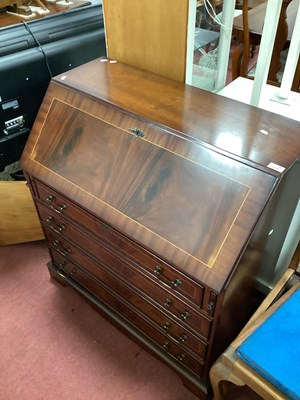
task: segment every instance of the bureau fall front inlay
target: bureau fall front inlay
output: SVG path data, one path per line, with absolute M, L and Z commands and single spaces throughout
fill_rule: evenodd
M 204 399 L 209 397 L 208 371 L 215 359 L 243 325 L 250 313 L 248 303 L 252 296 L 256 272 L 260 265 L 268 232 L 263 222 L 272 211 L 274 194 L 281 191 L 281 183 L 296 164 L 300 153 L 296 124 L 266 112 L 118 63 L 94 61 L 52 79 L 21 159 L 49 248 L 50 258 L 48 267 L 52 277 L 72 287 L 131 337 L 177 371 L 185 384 Z M 266 148 L 266 136 L 259 133 L 272 119 L 272 144 Z M 282 166 L 282 173 L 270 168 L 270 161 Z M 240 144 L 239 149 L 227 147 L 230 141 Z M 229 142 L 224 147 L 222 141 L 226 134 Z M 290 145 L 285 151 L 287 136 Z M 286 136 L 281 136 L 284 127 Z

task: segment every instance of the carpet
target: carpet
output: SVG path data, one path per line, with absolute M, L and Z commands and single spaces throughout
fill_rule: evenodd
M 150 355 L 110 324 L 79 296 L 68 287 L 64 287 L 50 279 L 45 265 L 49 259 L 46 244 L 42 241 L 31 243 L 0 247 L 0 271 L 1 275 L 0 286 L 0 343 L 0 400 L 51 400 L 55 399 L 64 400 L 155 400 L 196 400 L 195 396 L 185 389 L 175 373 L 169 368 Z
M 142 400 L 197 400 L 195 396 L 185 388 L 176 373 L 124 335 L 98 313 L 69 287 L 65 287 L 50 279 L 46 265 L 49 260 L 49 256 L 45 240 L 0 247 L 0 400 Z M 257 396 L 247 389 L 231 388 L 227 400 L 258 400 Z

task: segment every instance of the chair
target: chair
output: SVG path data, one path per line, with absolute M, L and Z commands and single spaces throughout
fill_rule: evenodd
M 217 360 L 210 370 L 210 378 L 215 400 L 222 400 L 226 398 L 227 382 L 240 386 L 246 385 L 264 399 L 269 400 L 295 400 L 300 398 L 300 366 L 299 362 L 300 352 L 299 330 L 300 326 L 300 274 L 294 270 L 299 264 L 300 249 L 299 244 L 289 267 L 277 284 L 269 293 L 252 317 L 238 336 Z M 288 327 L 284 335 L 279 327 Z M 284 372 L 280 373 L 281 367 L 285 368 Z M 295 382 L 291 379 L 296 376 Z M 290 318 L 294 313 L 294 319 Z M 275 364 L 279 361 L 279 367 Z
M 256 3 L 254 8 L 250 8 L 251 0 L 243 0 L 242 7 L 242 16 L 235 18 L 233 30 L 238 37 L 239 45 L 235 49 L 232 56 L 232 79 L 239 77 L 249 77 L 249 62 L 254 53 L 254 49 L 260 44 L 264 17 L 266 8 L 266 1 L 264 0 L 258 6 Z M 287 50 L 289 43 L 288 33 L 289 31 L 288 22 L 294 23 L 293 18 L 298 6 L 297 0 L 283 0 L 273 52 L 269 70 L 267 83 L 277 86 L 281 86 L 277 76 L 280 71 L 282 62 L 280 56 L 283 50 Z M 300 78 L 300 58 L 299 58 L 291 90 L 299 92 Z M 289 5 L 292 11 L 289 15 L 292 15 L 287 21 L 287 9 Z
M 247 385 L 262 398 L 268 400 L 288 400 L 300 398 L 300 366 L 299 362 L 300 354 L 299 330 L 300 324 L 300 274 L 295 270 L 299 264 L 300 249 L 299 243 L 288 269 L 264 300 L 247 324 L 237 337 L 213 365 L 210 371 L 210 379 L 214 395 L 214 400 L 226 400 L 226 391 L 228 382 L 241 386 Z M 288 336 L 277 335 L 278 328 L 274 330 L 275 326 L 287 326 L 290 330 Z M 287 362 L 288 371 L 285 366 L 282 372 L 280 367 L 273 371 L 277 359 L 282 367 Z M 295 319 L 286 321 L 286 315 L 292 315 L 296 314 Z M 296 383 L 289 382 L 296 375 Z M 263 348 L 258 347 L 263 343 Z M 264 353 L 269 353 L 266 357 Z

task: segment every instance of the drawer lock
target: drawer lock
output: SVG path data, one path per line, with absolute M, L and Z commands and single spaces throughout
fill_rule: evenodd
M 130 128 L 129 131 L 133 133 L 135 133 L 133 134 L 137 137 L 144 137 L 145 135 L 143 131 L 141 129 L 137 128 Z

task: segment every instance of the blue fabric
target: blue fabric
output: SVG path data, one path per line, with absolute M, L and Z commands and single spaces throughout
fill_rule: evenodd
M 291 297 L 254 332 L 250 335 L 236 351 L 237 356 L 262 376 L 276 387 L 291 400 L 300 400 L 300 290 L 297 290 Z

